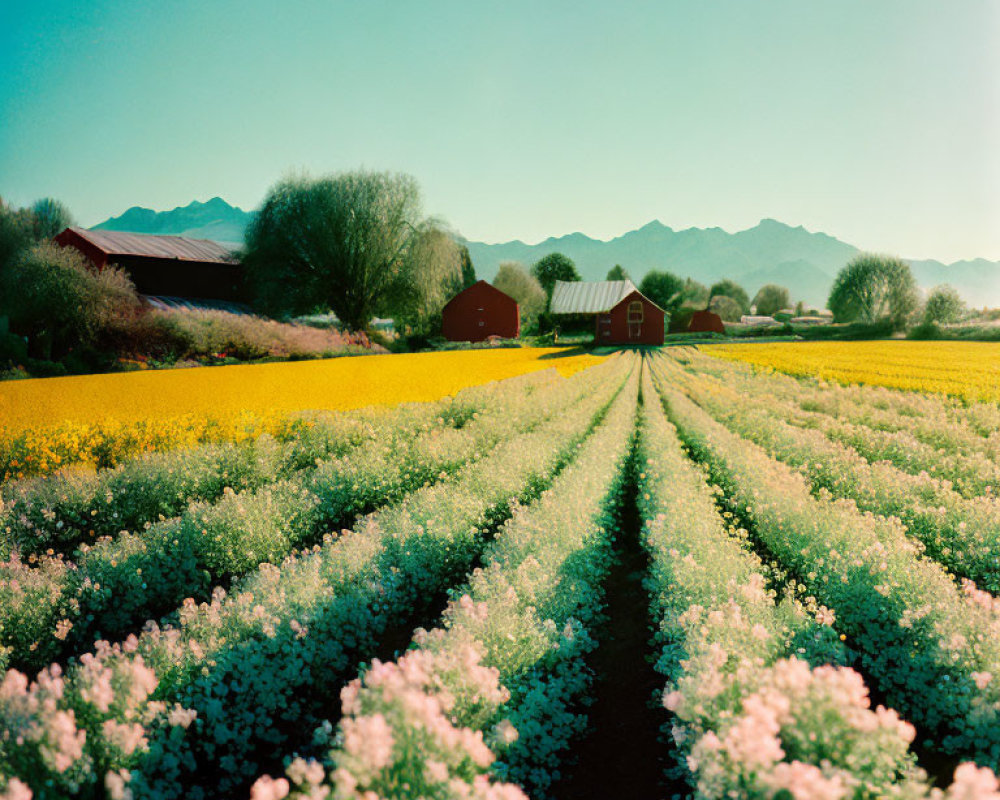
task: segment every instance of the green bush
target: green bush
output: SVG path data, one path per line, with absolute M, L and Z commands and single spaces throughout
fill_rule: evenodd
M 11 331 L 26 338 L 29 356 L 45 360 L 58 360 L 77 347 L 97 344 L 103 332 L 111 327 L 121 318 L 137 312 L 139 302 L 133 285 L 125 273 L 113 266 L 96 272 L 84 257 L 74 250 L 44 243 L 21 252 L 0 274 L 0 312 L 9 318 Z

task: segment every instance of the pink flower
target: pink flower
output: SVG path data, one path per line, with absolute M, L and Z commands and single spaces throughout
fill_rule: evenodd
M 345 719 L 342 724 L 344 737 L 344 750 L 358 758 L 372 770 L 378 770 L 391 763 L 394 740 L 391 729 L 382 713 L 372 715 Z
M 995 774 L 987 767 L 978 767 L 974 763 L 968 762 L 960 765 L 955 771 L 953 784 L 948 788 L 946 796 L 949 800 L 1000 800 L 1000 785 Z
M 290 791 L 290 785 L 286 778 L 282 778 L 274 779 L 266 775 L 259 778 L 251 787 L 250 800 L 282 800 L 287 797 Z

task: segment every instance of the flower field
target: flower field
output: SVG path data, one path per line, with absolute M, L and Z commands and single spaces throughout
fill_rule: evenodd
M 266 433 L 282 438 L 295 437 L 302 428 L 301 409 L 341 410 L 436 400 L 466 387 L 552 367 L 566 376 L 601 360 L 591 355 L 566 356 L 558 349 L 501 349 L 493 351 L 466 351 L 368 356 L 315 361 L 168 370 L 0 382 L 0 480 L 47 473 L 74 463 L 110 468 L 135 454 L 189 446 L 205 442 L 242 442 Z
M 499 363 L 469 363 L 446 393 L 411 380 L 412 401 L 372 410 L 374 393 L 306 414 L 281 405 L 279 425 L 119 451 L 113 465 L 62 468 L 0 486 L 0 800 L 43 798 L 319 800 L 575 800 L 613 796 L 827 800 L 1000 800 L 1000 411 L 995 404 L 934 393 L 796 377 L 688 348 L 594 359 Z M 649 673 L 652 702 L 614 690 Z M 489 367 L 516 373 L 487 383 Z M 250 412 L 267 418 L 264 399 Z
M 758 366 L 801 376 L 811 376 L 844 384 L 869 384 L 920 392 L 944 393 L 972 401 L 1000 401 L 1000 345 L 988 342 L 955 342 L 879 341 L 845 342 L 821 342 L 703 345 L 702 350 L 719 358 L 743 361 Z

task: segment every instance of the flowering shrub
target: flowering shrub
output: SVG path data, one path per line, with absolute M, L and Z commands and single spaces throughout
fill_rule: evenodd
M 123 789 L 129 778 L 128 768 L 134 765 L 147 746 L 149 733 L 158 729 L 185 729 L 197 718 L 195 712 L 151 698 L 157 687 L 156 675 L 135 652 L 137 643 L 134 636 L 119 647 L 101 643 L 95 652 L 84 656 L 68 678 L 57 663 L 49 666 L 30 682 L 24 674 L 10 669 L 0 685 L 0 780 L 7 779 L 7 790 L 13 797 L 64 798 L 69 794 L 94 793 L 102 782 L 112 796 L 125 797 Z
M 470 797 L 521 800 L 527 796 L 513 784 L 494 781 L 515 779 L 543 796 L 573 734 L 579 731 L 582 717 L 569 711 L 590 684 L 582 657 L 594 644 L 585 632 L 601 608 L 600 582 L 608 567 L 615 509 L 634 418 L 637 370 L 600 427 L 581 447 L 578 456 L 532 506 L 517 510 L 485 553 L 485 568 L 475 570 L 445 611 L 442 627 L 429 632 L 417 630 L 415 648 L 392 664 L 376 662 L 341 692 L 343 715 L 334 749 L 323 763 L 293 759 L 284 778 L 260 777 L 251 797 L 428 798 Z M 576 724 L 559 724 L 567 716 Z
M 839 628 L 861 652 L 861 662 L 893 706 L 926 729 L 943 751 L 977 757 L 985 765 L 996 766 L 999 749 L 997 712 L 1000 687 L 990 678 L 1000 670 L 1000 612 L 991 596 L 970 586 L 962 592 L 940 566 L 924 558 L 896 520 L 860 514 L 854 504 L 813 497 L 801 476 L 770 458 L 756 446 L 734 436 L 675 391 L 666 389 L 673 372 L 662 358 L 660 387 L 687 444 L 705 461 L 733 504 L 751 523 L 758 541 L 785 567 L 794 572 L 816 597 L 835 612 Z

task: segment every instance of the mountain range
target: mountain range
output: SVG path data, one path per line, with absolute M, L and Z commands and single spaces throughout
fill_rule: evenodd
M 215 197 L 206 202 L 192 201 L 189 205 L 162 212 L 137 206 L 131 207 L 120 216 L 111 218 L 94 226 L 91 230 L 102 230 L 152 234 L 179 235 L 191 238 L 209 239 L 228 244 L 242 244 L 245 230 L 252 217 L 252 213 L 230 205 L 220 197 Z
M 531 245 L 517 240 L 492 244 L 461 239 L 467 246 L 479 277 L 491 279 L 502 261 L 519 261 L 529 266 L 548 253 L 560 252 L 572 258 L 584 280 L 603 280 L 613 265 L 621 264 L 637 284 L 650 269 L 667 270 L 707 285 L 726 277 L 743 285 L 751 296 L 766 282 L 787 286 L 793 299 L 823 306 L 836 272 L 861 250 L 828 234 L 810 231 L 765 218 L 757 226 L 731 234 L 717 227 L 675 230 L 657 220 L 605 242 L 576 232 Z M 93 229 L 180 235 L 238 244 L 253 215 L 216 197 L 204 203 L 196 201 L 163 213 L 136 206 L 98 225 Z M 1000 307 L 1000 263 L 979 259 L 948 264 L 933 260 L 908 259 L 917 283 L 925 289 L 945 282 L 953 285 L 970 305 Z

